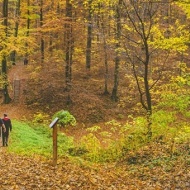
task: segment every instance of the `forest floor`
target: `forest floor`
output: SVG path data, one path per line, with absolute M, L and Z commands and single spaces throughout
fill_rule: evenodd
M 12 154 L 6 151 L 6 147 L 0 147 L 0 189 L 3 190 L 190 190 L 190 170 L 183 160 L 178 160 L 172 167 L 171 165 L 165 166 L 160 165 L 149 167 L 144 164 L 131 165 L 123 162 L 121 165 L 114 164 L 95 165 L 81 164 L 75 164 L 67 159 L 67 158 L 59 160 L 56 167 L 52 166 L 51 161 L 40 158 L 34 155 L 33 157 L 28 157 Z

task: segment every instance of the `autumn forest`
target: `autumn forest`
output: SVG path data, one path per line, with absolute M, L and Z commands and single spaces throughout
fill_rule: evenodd
M 42 166 L 47 170 L 45 165 L 51 161 L 51 130 L 47 127 L 54 118 L 59 118 L 58 126 L 59 164 L 56 175 L 63 180 L 46 183 L 42 179 L 36 182 L 40 186 L 36 186 L 28 181 L 28 189 L 66 189 L 143 189 L 150 190 L 158 189 L 185 190 L 190 188 L 190 124 L 190 0 L 29 0 L 0 0 L 0 66 L 0 89 L 1 115 L 6 111 L 13 120 L 13 131 L 10 135 L 10 145 L 6 150 L 0 148 L 2 158 L 6 156 L 10 159 L 12 154 L 16 155 L 14 165 L 22 157 L 24 165 L 30 165 L 29 156 L 36 155 L 37 169 L 41 175 L 45 175 L 38 164 L 42 162 Z M 3 190 L 14 189 L 24 189 L 23 181 L 14 186 L 10 183 L 1 182 L 0 186 Z M 66 180 L 69 176 L 73 179 L 67 171 L 62 175 L 59 167 L 63 167 L 63 163 L 68 163 L 63 170 L 74 170 L 76 181 Z M 90 178 L 79 183 L 81 173 Z M 24 131 L 24 135 L 20 136 L 21 130 L 20 125 Z M 54 175 L 51 170 L 50 175 Z M 92 171 L 97 174 L 92 175 Z M 122 183 L 118 176 L 122 178 Z M 73 163 L 78 169 L 74 168 Z

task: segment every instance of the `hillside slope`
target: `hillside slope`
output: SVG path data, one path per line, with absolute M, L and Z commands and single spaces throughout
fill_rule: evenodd
M 190 173 L 188 147 L 185 154 L 184 148 L 180 149 L 181 155 L 175 155 L 170 158 L 165 155 L 163 150 L 164 146 L 158 142 L 157 146 L 148 145 L 138 152 L 129 152 L 123 156 L 121 161 L 118 157 L 118 162 L 114 163 L 98 164 L 90 164 L 76 158 L 73 162 L 65 157 L 58 158 L 58 165 L 53 168 L 51 158 L 46 159 L 34 154 L 33 153 L 32 158 L 26 156 L 13 154 L 5 147 L 0 147 L 0 177 L 0 189 L 5 190 L 19 190 L 23 189 L 34 190 L 60 190 L 64 189 L 73 190 L 99 190 L 144 190 L 169 189 L 190 190 Z M 20 120 L 25 117 L 30 117 L 33 113 L 33 109 L 28 109 L 24 102 L 16 103 L 13 101 L 7 105 L 1 105 L 1 115 L 5 112 L 12 118 L 18 119 Z M 28 78 L 27 68 L 22 65 L 12 67 L 12 68 L 9 72 L 9 78 L 11 83 L 16 78 L 21 80 L 23 87 L 27 78 Z M 80 138 L 83 129 L 79 128 L 66 131 L 71 135 Z M 107 104 L 108 108 L 112 111 L 111 119 L 115 112 L 115 116 L 122 112 L 118 108 L 112 109 L 114 105 Z M 89 106 L 97 104 L 97 96 L 92 96 L 95 98 L 91 101 L 85 103 L 92 112 L 94 110 Z M 80 98 L 75 106 L 81 106 L 79 109 L 81 110 L 80 115 L 85 114 L 85 110 L 82 106 Z M 13 94 L 10 89 L 10 95 L 14 95 Z M 13 143 L 9 147 L 14 147 Z M 169 151 L 169 147 L 164 151 Z M 105 112 L 106 115 L 111 112 Z M 23 94 L 19 97 L 22 99 Z

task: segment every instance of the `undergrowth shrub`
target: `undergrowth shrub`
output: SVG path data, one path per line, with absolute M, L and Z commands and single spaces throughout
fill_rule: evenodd
M 50 117 L 49 115 L 43 112 L 38 112 L 34 114 L 33 117 L 32 123 L 37 124 L 41 123 L 42 124 L 48 124 L 49 123 Z
M 161 99 L 157 106 L 155 106 L 155 110 L 152 117 L 153 123 L 153 139 L 165 143 L 169 147 L 169 151 L 171 155 L 172 155 L 178 152 L 177 147 L 182 143 L 188 142 L 190 135 L 189 128 L 190 108 L 190 84 L 188 81 L 189 79 L 187 74 L 183 73 L 183 76 L 171 77 L 170 83 L 165 85 L 161 86 L 159 91 Z
M 166 134 L 173 133 L 177 129 L 174 127 L 172 127 L 173 124 L 176 120 L 175 116 L 175 112 L 169 112 L 162 110 L 160 110 L 156 112 L 152 115 L 152 130 L 153 134 L 152 139 L 161 139 L 168 135 Z
M 149 153 L 149 148 L 144 152 L 142 152 L 142 155 L 138 158 L 134 156 L 128 158 L 134 163 L 141 163 L 139 159 L 147 160 L 147 151 L 148 153 L 148 160 L 147 164 L 150 166 L 160 165 L 160 164 L 164 163 L 168 166 L 168 161 L 176 155 L 188 154 L 188 148 L 184 148 L 183 145 L 190 142 L 190 130 L 189 126 L 187 122 L 182 122 L 178 116 L 180 112 L 185 118 L 189 104 L 189 96 L 182 94 L 177 96 L 174 94 L 170 94 L 168 95 L 162 95 L 162 102 L 154 109 L 152 117 L 152 130 L 153 134 L 151 140 L 147 138 L 147 121 L 145 117 L 141 117 L 133 118 L 131 115 L 129 121 L 124 124 L 122 124 L 114 119 L 104 124 L 109 127 L 109 131 L 102 130 L 100 126 L 96 125 L 87 129 L 88 135 L 83 136 L 79 144 L 73 148 L 69 155 L 78 156 L 84 159 L 94 162 L 110 162 L 119 160 L 129 155 L 133 152 L 132 156 L 133 155 L 138 155 L 138 152 L 142 150 L 144 147 L 155 146 L 163 147 L 158 151 L 164 151 L 163 155 L 165 155 L 162 160 L 158 156 L 154 156 Z M 171 99 L 175 96 L 175 102 Z M 138 160 L 138 162 L 135 162 L 134 159 Z
M 134 120 L 133 124 L 128 123 L 124 125 L 123 125 L 115 120 L 110 121 L 104 124 L 109 126 L 110 130 L 109 132 L 107 131 L 102 131 L 100 126 L 94 126 L 86 130 L 89 132 L 87 135 L 83 136 L 78 146 L 83 150 L 87 151 L 81 156 L 85 159 L 95 162 L 108 162 L 117 160 L 121 158 L 125 152 L 129 151 L 130 150 L 136 150 L 141 147 L 147 142 L 146 133 L 145 121 L 144 119 L 139 117 L 139 118 Z M 118 134 L 117 137 L 113 135 Z
M 190 95 L 189 97 L 190 91 L 190 84 L 186 81 L 188 81 L 186 77 L 183 77 L 179 76 L 177 77 L 172 77 L 170 83 L 164 85 L 160 87 L 160 94 L 161 98 L 159 103 L 156 107 L 158 108 L 156 109 L 168 110 L 166 111 L 171 110 L 172 112 L 176 111 L 176 113 L 180 113 L 184 115 L 185 117 L 190 115 L 189 111 L 190 105 Z
M 69 125 L 74 126 L 76 125 L 76 121 L 75 117 L 71 114 L 70 115 L 69 111 L 63 110 L 61 110 L 57 112 L 53 115 L 53 118 L 57 118 L 55 117 L 59 118 L 58 124 L 61 126 L 67 126 Z
M 82 158 L 89 160 L 93 162 L 107 162 L 119 160 L 132 152 L 137 152 L 143 148 L 148 146 L 152 144 L 151 146 L 156 146 L 157 143 L 165 148 L 168 155 L 170 157 L 178 153 L 181 149 L 177 148 L 182 144 L 190 141 L 190 130 L 189 126 L 184 123 L 179 124 L 175 114 L 177 112 L 167 112 L 163 110 L 159 110 L 152 115 L 152 129 L 153 135 L 151 140 L 147 138 L 147 123 L 146 118 L 142 117 L 130 118 L 130 122 L 123 124 L 120 123 L 115 120 L 105 123 L 105 125 L 108 125 L 110 129 L 109 131 L 102 131 L 101 126 L 96 126 L 86 129 L 89 133 L 82 138 L 78 146 L 83 150 Z M 117 133 L 117 137 L 113 136 Z M 157 158 L 155 158 L 155 159 L 157 163 Z
M 98 161 L 99 160 L 98 156 L 99 158 L 99 152 L 101 148 L 99 139 L 92 133 L 90 133 L 82 137 L 80 144 L 83 149 L 85 149 L 89 152 L 85 155 L 86 159 L 88 159 L 94 162 Z

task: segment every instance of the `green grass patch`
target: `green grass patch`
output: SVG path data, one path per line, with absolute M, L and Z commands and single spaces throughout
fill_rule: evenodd
M 10 138 L 8 150 L 11 152 L 14 152 L 20 154 L 29 155 L 34 155 L 34 154 L 47 157 L 52 156 L 53 149 L 52 134 L 52 128 L 51 130 L 48 126 L 40 125 L 36 125 L 34 126 L 24 122 L 16 121 L 18 120 L 14 120 L 12 121 L 13 127 L 13 129 L 10 135 Z M 69 148 L 73 146 L 73 142 L 72 138 L 65 136 L 64 134 L 58 133 L 58 154 L 61 155 L 65 155 L 67 152 Z

